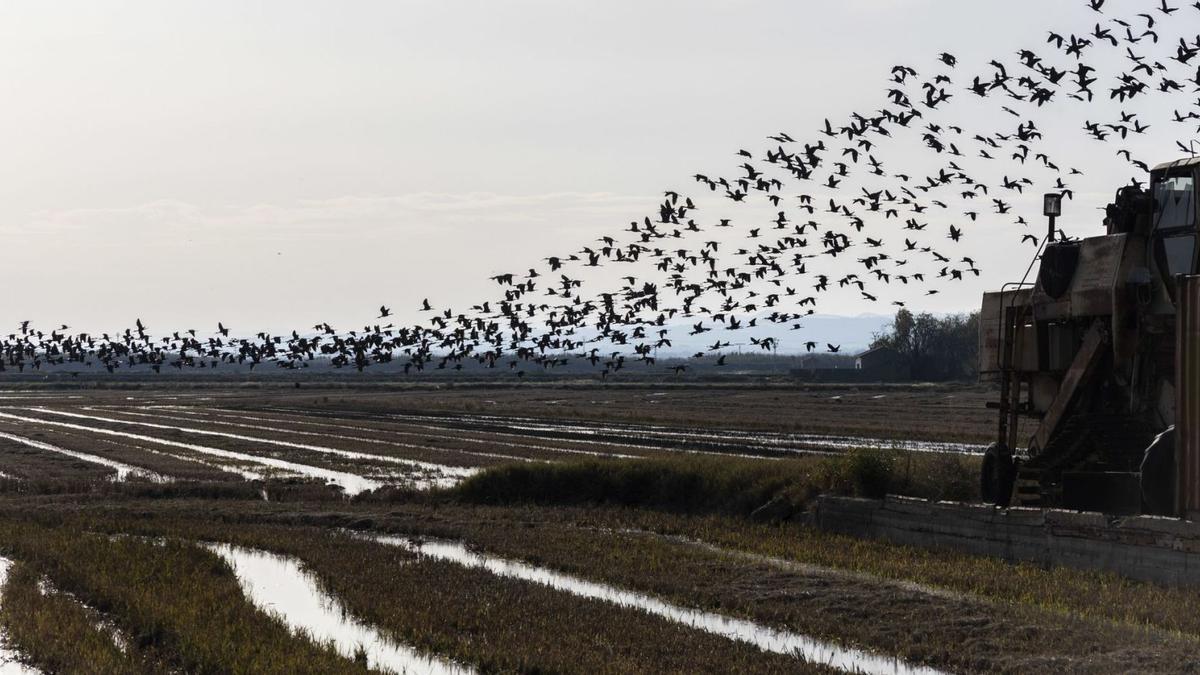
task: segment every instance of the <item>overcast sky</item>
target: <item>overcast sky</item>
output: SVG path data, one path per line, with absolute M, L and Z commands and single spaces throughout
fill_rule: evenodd
M 321 320 L 348 327 L 371 319 L 383 303 L 410 317 L 422 298 L 463 308 L 494 289 L 488 274 L 527 269 L 546 256 L 571 251 L 654 210 L 664 189 L 692 189 L 691 173 L 728 170 L 739 147 L 762 146 L 765 134 L 783 131 L 810 139 L 825 118 L 878 109 L 888 70 L 894 63 L 928 63 L 943 49 L 977 70 L 986 60 L 1044 42 L 1046 29 L 1095 21 L 1083 0 L 604 0 L 381 2 L 245 1 L 99 2 L 5 3 L 0 7 L 0 251 L 4 324 L 26 319 L 92 331 L 124 327 L 139 317 L 158 330 L 230 325 L 242 330 L 303 328 Z M 973 309 L 982 290 L 1021 275 L 1030 253 L 1012 237 L 1003 237 L 974 253 L 988 273 L 926 304 L 937 312 Z M 1106 168 L 1089 174 L 1079 202 L 1068 205 L 1067 228 L 1077 235 L 1099 233 L 1098 210 L 1129 172 L 1109 159 Z M 1153 162 L 1176 158 L 1172 143 L 1159 143 L 1146 153 Z M 888 311 L 849 303 L 836 312 Z M 1078 159 L 1085 164 L 1092 153 L 1077 136 Z M 1111 0 L 1117 8 L 1157 4 Z

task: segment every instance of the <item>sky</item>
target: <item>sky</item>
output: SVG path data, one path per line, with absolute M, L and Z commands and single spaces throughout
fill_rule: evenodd
M 394 308 L 400 320 L 411 320 L 424 297 L 438 306 L 466 307 L 497 291 L 489 275 L 522 270 L 618 231 L 656 209 L 665 189 L 693 190 L 692 173 L 729 171 L 738 148 L 763 146 L 768 133 L 813 137 L 825 118 L 878 109 L 891 65 L 929 63 L 943 50 L 976 67 L 1023 46 L 1040 47 L 1048 27 L 1090 26 L 1094 16 L 1082 0 L 659 0 L 356 1 L 148 1 L 9 3 L 0 4 L 0 149 L 0 286 L 6 289 L 0 323 L 7 329 L 22 320 L 89 331 L 121 329 L 139 318 L 160 331 L 225 324 L 242 331 L 303 329 L 321 321 L 347 327 L 372 321 L 382 304 Z M 975 309 L 981 292 L 1021 276 L 1032 252 L 998 226 L 970 251 L 985 272 L 934 298 L 913 298 L 913 308 L 947 313 Z M 1077 134 L 1061 140 L 1074 165 L 1094 165 L 1062 223 L 1074 235 L 1100 234 L 1099 210 L 1131 172 Z M 1144 142 L 1152 164 L 1178 157 L 1170 136 Z M 890 310 L 850 300 L 821 311 L 849 315 Z M 1109 1 L 1118 9 L 1156 4 L 1139 0 Z

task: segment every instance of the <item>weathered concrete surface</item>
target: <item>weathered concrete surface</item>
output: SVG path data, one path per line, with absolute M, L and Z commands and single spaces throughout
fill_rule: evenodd
M 1100 514 L 1024 508 L 1002 509 L 988 506 L 930 502 L 900 497 L 872 500 L 827 496 L 821 498 L 811 520 L 821 530 L 927 548 L 942 548 L 1012 560 L 1113 572 L 1130 578 L 1166 584 L 1200 586 L 1200 523 L 1153 517 L 1111 517 Z

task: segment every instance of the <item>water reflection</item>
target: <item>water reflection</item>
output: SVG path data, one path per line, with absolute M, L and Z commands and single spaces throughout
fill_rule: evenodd
M 295 474 L 319 479 L 341 486 L 346 494 L 352 496 L 360 492 L 381 487 L 381 483 L 353 474 L 316 467 L 265 456 L 255 455 L 187 443 L 161 438 L 78 424 L 21 416 L 0 412 L 0 418 L 89 432 L 102 435 L 124 438 L 184 449 L 207 455 L 247 462 L 291 472 Z
M 0 431 L 0 439 L 6 439 L 32 448 L 64 455 L 86 462 L 111 468 L 116 471 L 115 480 L 120 481 L 125 481 L 131 476 L 137 476 L 158 483 L 171 482 L 171 478 L 145 469 L 102 457 L 59 447 L 48 443 Z
M 354 659 L 357 654 L 364 654 L 369 668 L 396 673 L 427 673 L 433 675 L 468 675 L 474 670 L 446 660 L 424 654 L 394 641 L 375 628 L 354 619 L 341 603 L 321 591 L 314 577 L 302 569 L 296 560 L 262 551 L 226 544 L 208 544 L 207 548 L 219 555 L 232 567 L 246 596 L 258 607 L 276 616 L 294 632 L 304 632 L 317 643 L 330 645 L 343 656 Z
M 876 675 L 940 675 L 941 671 L 929 667 L 909 665 L 899 660 L 837 645 L 792 632 L 779 630 L 749 621 L 675 605 L 647 595 L 585 580 L 544 568 L 474 552 L 459 543 L 433 540 L 420 541 L 398 536 L 373 536 L 374 541 L 403 548 L 432 558 L 449 561 L 469 567 L 484 569 L 496 575 L 530 581 L 579 596 L 637 609 L 701 630 L 735 640 L 748 643 L 768 652 L 797 655 L 810 662 L 826 664 L 839 669 Z

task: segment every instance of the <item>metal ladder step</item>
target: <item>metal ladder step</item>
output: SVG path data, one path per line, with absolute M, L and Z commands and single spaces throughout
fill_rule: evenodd
M 1041 470 L 1031 467 L 1021 467 L 1018 471 L 1018 475 L 1015 482 L 1013 503 L 1017 506 L 1040 506 L 1043 500 L 1041 479 L 1042 475 Z

